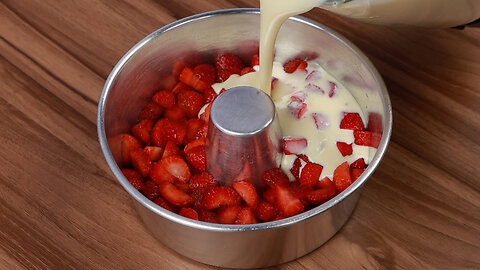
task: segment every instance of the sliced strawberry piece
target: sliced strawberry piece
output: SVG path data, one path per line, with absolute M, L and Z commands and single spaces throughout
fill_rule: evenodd
M 335 169 L 333 177 L 333 181 L 336 187 L 338 193 L 342 192 L 343 191 L 351 185 L 352 181 L 352 179 L 350 173 L 350 169 L 347 162 L 344 162 Z
M 368 121 L 367 130 L 376 133 L 383 133 L 383 117 L 379 114 L 374 112 L 370 112 L 368 116 Z
M 241 207 L 237 205 L 231 205 L 233 206 L 223 207 L 219 208 L 217 212 L 219 221 L 222 224 L 234 224 L 237 217 L 242 208 L 243 207 Z
M 188 194 L 190 192 L 189 185 L 187 183 L 177 180 L 175 180 L 172 184 L 176 185 L 174 186 L 176 187 L 180 190 Z
M 243 62 L 239 56 L 230 53 L 226 53 L 218 56 L 215 59 L 215 65 L 218 71 L 218 79 L 221 83 L 222 82 L 229 78 L 231 74 L 240 74 L 241 70 L 245 67 L 244 66 Z
M 292 168 L 291 167 L 290 171 L 296 180 L 299 180 L 300 174 L 300 169 L 302 165 L 301 159 L 297 157 L 294 162 Z
M 341 121 L 340 126 L 341 129 L 358 130 L 365 130 L 364 125 L 361 116 L 357 113 L 344 113 L 344 117 Z
M 287 107 L 290 111 L 297 119 L 301 119 L 306 113 L 308 111 L 307 104 L 303 102 L 296 100 L 292 100 L 287 106 Z
M 184 91 L 180 93 L 179 93 L 177 97 L 178 101 L 178 106 L 186 113 L 188 117 L 192 118 L 193 117 L 197 117 L 200 110 L 204 105 L 205 104 L 205 100 L 202 94 L 199 93 L 195 91 Z
M 307 156 L 303 154 L 300 154 L 296 156 L 302 160 L 307 163 L 311 162 L 308 157 L 309 156 Z
M 331 98 L 336 95 L 338 91 L 338 87 L 336 83 L 329 81 L 329 92 L 328 94 L 330 98 Z
M 232 186 L 236 192 L 240 195 L 247 205 L 253 209 L 257 206 L 259 199 L 258 195 L 254 186 L 249 182 L 243 181 L 239 181 L 241 182 L 233 182 Z
M 292 73 L 296 71 L 297 70 L 306 70 L 307 65 L 308 66 L 307 62 L 298 58 L 294 58 L 286 62 L 283 67 L 284 67 L 284 71 L 287 73 Z
M 352 170 L 351 168 L 351 173 L 352 181 L 354 181 L 358 179 L 365 170 L 363 169 L 353 168 Z
M 269 187 L 274 188 L 278 186 L 284 187 L 288 187 L 289 183 L 289 181 L 288 177 L 281 169 L 277 168 L 273 168 L 264 172 L 261 177 L 262 181 L 268 185 Z
M 351 170 L 353 168 L 364 169 L 368 166 L 365 163 L 364 159 L 363 158 L 359 158 L 361 159 L 358 159 L 351 164 L 350 165 Z
M 257 222 L 255 215 L 249 207 L 243 207 L 238 214 L 235 221 L 235 224 L 256 224 Z
M 382 134 L 370 132 L 371 131 L 354 131 L 354 135 L 355 141 L 354 139 L 355 144 L 359 145 L 368 146 L 376 148 L 378 148 L 379 145 L 382 137 Z
M 206 169 L 206 151 L 204 146 L 198 146 L 191 149 L 189 150 L 191 151 L 186 152 L 186 158 L 189 164 L 197 169 L 201 171 L 205 171 Z
M 203 126 L 204 122 L 203 120 L 195 118 L 194 118 L 187 120 L 187 129 L 185 138 L 185 142 L 187 145 L 191 142 L 194 141 L 198 130 Z
M 158 198 L 154 200 L 154 203 L 162 207 L 163 208 L 172 212 L 176 212 L 174 210 L 163 198 L 159 197 Z
M 251 67 L 246 67 L 242 69 L 240 73 L 241 77 L 242 76 L 249 73 L 254 72 L 256 71 Z
M 181 156 L 176 155 L 172 155 L 165 158 L 164 158 L 160 161 L 161 165 L 162 166 L 172 175 L 179 180 L 183 182 L 187 182 L 190 179 L 191 175 L 190 170 L 187 164 Z
M 154 126 L 152 130 L 151 138 L 154 145 L 159 146 L 164 146 L 169 139 L 178 145 L 182 143 L 186 135 L 186 123 L 178 121 L 175 121 L 167 119 L 160 119 Z
M 152 101 L 148 103 L 147 103 L 144 108 L 140 111 L 138 119 L 139 121 L 143 120 L 148 119 L 155 121 L 161 116 L 164 110 L 165 109 L 158 104 Z
M 195 139 L 205 138 L 207 137 L 208 129 L 208 124 L 205 123 L 199 130 L 197 130 L 195 137 Z
M 168 140 L 165 146 L 162 158 L 165 158 L 169 156 L 176 155 L 181 155 L 182 152 L 178 146 L 173 142 L 169 140 Z
M 142 148 L 138 148 L 132 151 L 131 152 L 131 159 L 133 167 L 144 177 L 146 177 L 150 172 L 152 168 L 152 164 L 151 161 L 147 155 Z
M 305 199 L 306 195 L 310 193 L 313 189 L 313 187 L 309 186 L 305 186 L 300 184 L 299 181 L 295 181 L 291 183 L 289 187 L 289 190 L 293 196 L 301 200 L 301 201 L 304 206 L 308 206 L 309 203 L 305 201 Z
M 305 79 L 307 82 L 310 81 L 317 81 L 321 79 L 323 77 L 321 72 L 318 70 L 313 70 L 313 71 L 309 73 Z
M 320 204 L 325 202 L 332 198 L 336 195 L 336 189 L 334 184 L 329 180 L 327 181 L 331 182 L 331 186 L 326 188 L 319 189 L 313 190 L 306 195 L 306 200 L 314 204 Z
M 134 136 L 144 145 L 150 145 L 150 133 L 154 123 L 151 119 L 146 119 L 141 121 L 132 127 L 131 131 Z
M 194 191 L 203 189 L 208 188 L 212 188 L 218 186 L 218 183 L 213 176 L 206 172 L 202 172 L 201 174 L 194 174 L 188 183 L 189 187 L 190 190 Z
M 352 154 L 353 153 L 353 149 L 352 144 L 348 144 L 344 142 L 336 142 L 337 147 L 340 152 L 344 157 Z
M 179 212 L 179 215 L 192 219 L 196 220 L 200 220 L 199 219 L 198 213 L 193 209 L 191 208 L 181 208 Z
M 199 216 L 199 220 L 202 221 L 212 223 L 219 223 L 219 220 L 217 215 L 215 212 L 206 210 L 204 209 L 200 209 L 198 212 Z
M 329 122 L 328 116 L 318 113 L 312 113 L 312 116 L 314 120 L 317 130 L 323 130 L 327 129 L 330 125 L 330 120 Z
M 255 214 L 257 218 L 265 222 L 270 221 L 276 216 L 276 210 L 273 204 L 263 200 L 260 200 L 255 210 Z
M 209 103 L 207 107 L 206 107 L 204 112 L 200 115 L 200 119 L 204 121 L 206 123 L 208 123 L 209 122 L 210 114 L 212 103 Z
M 207 142 L 207 139 L 205 138 L 200 138 L 195 140 L 194 140 L 189 143 L 185 146 L 184 151 L 186 153 L 193 149 L 194 148 L 200 146 L 204 146 L 204 148 Z
M 178 82 L 172 89 L 172 93 L 176 95 L 177 95 L 181 92 L 189 90 L 193 90 L 195 89 L 181 82 Z
M 210 87 L 211 85 L 201 80 L 197 75 L 194 70 L 188 67 L 185 67 L 182 71 L 179 77 L 179 80 L 185 84 L 201 92 Z
M 260 55 L 257 54 L 253 55 L 253 56 L 251 60 L 251 67 L 253 67 L 259 65 L 259 56 Z
M 187 115 L 185 111 L 177 105 L 174 105 L 174 106 L 170 108 L 165 110 L 164 115 L 165 118 L 167 119 L 176 121 L 183 120 L 187 117 Z
M 189 195 L 184 192 L 180 190 L 174 185 L 168 182 L 162 182 L 159 186 L 159 191 L 163 198 L 168 202 L 175 206 L 180 207 L 187 207 L 193 204 L 193 199 Z
M 193 69 L 193 72 L 196 79 L 196 81 L 192 87 L 201 92 L 202 92 L 210 87 L 211 87 L 211 85 L 215 83 L 217 74 L 216 68 L 211 65 L 205 64 L 200 64 Z
M 275 193 L 274 189 L 270 189 L 272 188 L 268 189 L 262 194 L 262 198 L 266 201 L 272 204 L 276 203 L 275 202 Z
M 303 211 L 304 207 L 302 203 L 299 199 L 292 195 L 288 188 L 280 186 L 276 186 L 274 190 L 275 190 L 275 201 L 277 206 L 284 216 L 287 217 L 293 216 Z
M 232 74 L 235 74 L 230 71 L 226 70 L 220 70 L 222 71 L 218 71 L 218 74 L 217 79 L 218 77 L 218 82 L 222 82 L 226 81 Z M 240 73 L 239 71 L 238 75 Z
M 308 187 L 313 187 L 319 180 L 321 173 L 324 167 L 320 165 L 315 163 L 307 163 L 302 170 L 299 181 L 300 185 Z
M 166 168 L 162 166 L 161 162 L 154 164 L 150 173 L 150 178 L 155 182 L 159 184 L 163 182 L 169 182 L 173 183 L 174 182 L 176 178 L 166 170 Z
M 284 152 L 286 155 L 295 154 L 301 154 L 307 147 L 308 143 L 306 139 L 304 138 L 288 137 L 284 137 L 283 140 L 283 148 Z
M 217 208 L 223 206 L 240 205 L 241 201 L 240 195 L 233 189 L 228 187 L 219 186 L 211 189 L 205 193 L 203 200 L 203 204 L 204 208 L 208 210 Z
M 205 97 L 205 102 L 208 103 L 212 102 L 216 99 L 217 95 L 217 94 L 214 89 L 210 87 L 211 88 L 206 89 L 203 93 L 204 99 Z
M 124 134 L 123 136 L 122 134 L 122 146 L 121 150 L 122 154 L 122 165 L 125 166 L 129 166 L 131 163 L 131 152 L 136 149 L 141 149 L 141 143 L 134 137 L 128 134 Z
M 144 183 L 143 189 L 141 191 L 147 198 L 153 201 L 159 197 L 160 195 L 160 193 L 158 189 L 158 186 L 154 181 L 148 180 Z
M 336 189 L 335 186 L 335 185 L 332 180 L 329 179 L 331 178 L 326 177 L 317 182 L 317 184 L 315 186 L 316 189 L 332 188 Z
M 137 189 L 137 190 L 141 190 L 143 187 L 144 186 L 142 177 L 137 171 L 129 169 L 122 169 L 121 171 L 133 187 Z
M 161 106 L 165 108 L 169 108 L 173 107 L 176 103 L 176 101 L 175 96 L 173 92 L 169 90 L 160 90 L 162 91 L 158 91 L 152 98 L 152 100 Z

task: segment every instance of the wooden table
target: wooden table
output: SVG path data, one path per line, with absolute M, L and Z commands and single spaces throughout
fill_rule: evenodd
M 0 269 L 32 268 L 81 269 L 213 269 L 174 253 L 151 236 L 137 217 L 128 195 L 114 178 L 101 153 L 96 132 L 96 114 L 97 104 L 105 79 L 119 58 L 140 39 L 163 25 L 193 14 L 218 9 L 240 7 L 258 7 L 258 1 L 250 0 L 162 0 L 72 1 L 38 0 L 1 0 L 0 5 Z M 339 17 L 315 9 L 306 15 L 339 31 L 362 49 L 374 63 L 386 81 L 394 108 L 394 132 L 388 151 L 381 165 L 366 185 L 352 218 L 334 238 L 308 256 L 272 269 L 480 269 L 480 29 L 431 29 L 392 28 L 368 25 Z

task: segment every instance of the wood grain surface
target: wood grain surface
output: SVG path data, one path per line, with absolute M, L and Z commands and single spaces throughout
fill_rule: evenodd
M 216 269 L 183 257 L 163 245 L 148 232 L 137 216 L 128 195 L 116 181 L 102 155 L 96 133 L 96 114 L 97 104 L 105 79 L 121 56 L 143 37 L 166 24 L 193 14 L 218 9 L 240 7 L 258 7 L 258 0 L 78 0 L 74 1 L 46 0 L 0 0 L 0 269 Z M 393 137 L 386 156 L 373 176 L 367 183 L 352 218 L 334 238 L 312 253 L 297 260 L 271 269 L 480 269 L 480 29 L 468 28 L 464 30 L 440 29 L 393 28 L 369 25 L 342 18 L 317 9 L 305 15 L 337 30 L 362 49 L 378 68 L 389 89 L 394 111 Z

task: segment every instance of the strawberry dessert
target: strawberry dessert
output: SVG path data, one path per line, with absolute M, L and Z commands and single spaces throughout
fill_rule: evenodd
M 223 187 L 207 170 L 206 150 L 208 126 L 211 104 L 221 92 L 239 85 L 258 87 L 258 55 L 254 55 L 247 64 L 236 54 L 224 53 L 212 58 L 210 62 L 192 66 L 182 62 L 176 64 L 172 73 L 177 79 L 177 83 L 170 89 L 159 89 L 139 113 L 137 122 L 131 129 L 131 133 L 120 135 L 121 147 L 117 161 L 131 185 L 161 207 L 188 218 L 206 222 L 228 224 L 249 224 L 272 221 L 296 215 L 324 203 L 350 186 L 363 172 L 370 161 L 371 153 L 378 146 L 381 136 L 382 124 L 380 115 L 372 113 L 365 117 L 356 101 L 347 90 L 316 63 L 296 57 L 283 63 L 274 62 L 271 96 L 276 105 L 283 136 L 283 158 L 280 167 L 264 171 L 260 179 L 268 188 L 260 193 L 247 178 Z

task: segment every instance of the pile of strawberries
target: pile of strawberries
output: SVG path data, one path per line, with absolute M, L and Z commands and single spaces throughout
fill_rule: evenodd
M 332 181 L 327 178 L 319 180 L 322 169 L 321 165 L 310 162 L 306 156 L 298 155 L 291 171 L 297 181 L 291 182 L 282 170 L 275 168 L 264 172 L 262 179 L 269 188 L 260 195 L 249 181 L 235 182 L 231 187 L 221 186 L 206 170 L 206 154 L 205 150 L 210 108 L 211 104 L 217 95 L 211 86 L 215 83 L 224 81 L 234 74 L 242 75 L 254 71 L 252 67 L 258 64 L 258 55 L 253 56 L 250 66 L 246 66 L 240 57 L 228 53 L 219 55 L 214 60 L 214 65 L 202 64 L 192 67 L 180 62 L 175 67 L 172 73 L 178 80 L 173 89 L 162 89 L 155 93 L 139 114 L 138 123 L 133 126 L 130 134 L 121 134 L 121 156 L 118 161 L 126 178 L 134 187 L 159 206 L 186 217 L 207 222 L 227 224 L 250 224 L 281 219 L 298 214 L 328 200 L 348 187 L 367 167 L 362 158 L 349 165 L 345 162 L 336 169 Z M 355 130 L 355 144 L 376 145 L 377 133 L 365 129 L 360 117 L 353 114 L 346 114 L 340 128 Z M 284 64 L 285 71 L 290 72 L 306 68 L 306 61 L 294 59 Z M 348 154 L 348 145 L 339 145 L 339 150 Z M 198 117 L 199 111 L 206 106 L 205 111 Z M 306 163 L 300 173 L 302 162 Z

